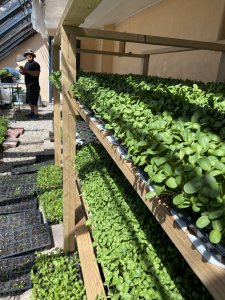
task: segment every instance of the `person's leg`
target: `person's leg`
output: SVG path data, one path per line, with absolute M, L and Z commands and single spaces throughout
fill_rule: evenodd
M 31 103 L 30 107 L 31 105 L 31 112 L 32 112 L 36 115 L 38 115 L 38 106 L 36 105 L 32 105 Z
M 26 89 L 26 103 L 29 104 L 30 110 L 31 112 L 25 116 L 29 117 L 32 117 L 34 114 L 34 110 L 31 103 L 32 95 L 30 89 Z
M 32 88 L 32 89 L 30 105 L 31 103 L 31 110 L 33 113 L 32 119 L 38 119 L 38 100 L 40 93 L 40 89 L 37 87 L 36 87 Z
M 32 115 L 33 114 L 35 113 L 34 108 L 35 107 L 31 104 L 29 104 L 31 111 Z

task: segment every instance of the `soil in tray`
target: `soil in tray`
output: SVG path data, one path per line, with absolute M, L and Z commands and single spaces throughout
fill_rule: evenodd
M 21 271 L 30 270 L 34 262 L 34 256 L 33 254 L 29 254 L 27 255 L 14 257 L 10 258 L 0 259 L 0 282 L 3 276 L 4 277 L 8 276 L 12 273 L 21 272 Z
M 31 288 L 32 287 L 31 278 L 31 274 L 30 270 L 25 271 L 20 273 L 15 273 L 13 274 L 9 277 L 0 277 L 0 296 L 16 295 L 17 294 L 21 293 L 21 292 Z
M 10 258 L 0 259 L 0 296 L 14 295 L 19 293 L 30 288 L 31 288 L 31 283 L 30 274 L 34 261 L 34 257 L 33 253 L 28 255 L 20 256 Z
M 13 185 L 6 187 L 0 187 L 0 202 L 7 200 L 13 199 L 17 199 L 26 198 L 30 196 L 38 194 L 37 193 L 37 189 L 36 184 L 16 184 L 18 185 Z
M 11 185 L 28 184 L 33 184 L 37 181 L 36 180 L 37 175 L 35 174 L 23 174 L 19 175 L 10 176 L 12 175 L 10 175 L 0 176 L 0 187 L 10 187 Z
M 1 202 L 0 203 L 0 215 L 4 214 L 8 214 L 12 213 L 25 211 L 34 210 L 37 208 L 37 203 L 36 199 L 33 198 L 35 197 L 29 197 L 25 199 L 6 200 Z
M 17 213 L 5 215 L 0 215 L 0 232 L 5 231 L 26 227 L 32 225 L 40 225 L 41 223 L 41 213 L 37 210 L 32 210 L 30 211 Z
M 54 161 L 52 160 L 48 160 L 50 161 L 39 162 L 41 163 L 29 164 L 18 167 L 15 167 L 11 172 L 12 175 L 22 174 L 33 173 L 37 172 L 42 166 L 44 166 L 54 164 Z
M 14 230 L 0 234 L 0 258 L 8 257 L 19 254 L 50 246 L 51 244 L 51 239 L 49 231 L 47 224 L 42 224 L 38 226 L 32 226 L 18 230 Z
M 36 161 L 35 162 L 37 163 L 52 160 L 54 159 L 54 154 L 44 155 L 41 154 L 36 156 Z

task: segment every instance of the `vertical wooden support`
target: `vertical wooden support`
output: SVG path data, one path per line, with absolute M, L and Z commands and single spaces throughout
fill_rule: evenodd
M 151 56 L 147 54 L 145 55 L 144 56 L 144 57 L 142 61 L 143 61 L 142 64 L 143 62 L 142 67 L 142 75 L 148 75 L 149 61 L 150 57 Z
M 60 103 L 60 95 L 55 86 L 53 86 L 54 109 L 54 151 L 55 161 L 55 165 L 60 166 L 61 166 L 61 122 Z M 59 46 L 53 46 L 52 53 L 52 67 L 53 71 L 58 71 L 59 69 L 59 50 L 60 50 Z
M 219 63 L 217 75 L 216 80 L 216 82 L 225 82 L 225 52 L 222 52 L 221 55 Z
M 125 53 L 126 43 L 125 41 L 120 41 L 119 44 L 119 52 Z
M 75 170 L 74 165 L 75 147 L 76 125 L 76 120 L 72 113 L 70 102 L 71 100 L 68 91 L 70 91 L 72 83 L 73 83 L 76 77 L 76 38 L 73 34 L 69 34 L 66 30 L 64 26 L 62 26 L 61 31 L 62 36 L 61 40 L 62 62 L 62 118 L 63 140 L 63 197 L 64 201 L 63 210 L 64 240 L 64 252 L 71 252 L 75 250 L 75 209 L 77 193 L 75 183 Z

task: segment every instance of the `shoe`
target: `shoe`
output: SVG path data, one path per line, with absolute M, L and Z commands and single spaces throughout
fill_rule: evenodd
M 31 118 L 33 120 L 39 120 L 39 116 L 34 114 L 33 115 Z
M 35 114 L 32 112 L 31 113 L 24 115 L 29 118 L 30 118 Z

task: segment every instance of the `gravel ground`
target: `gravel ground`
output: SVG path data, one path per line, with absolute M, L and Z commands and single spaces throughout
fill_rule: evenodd
M 26 115 L 30 111 L 28 105 L 22 105 L 19 112 L 18 110 L 14 113 L 13 109 L 7 110 L 0 110 L 0 115 L 4 115 L 9 117 L 10 122 L 9 126 L 13 128 L 24 128 L 25 132 L 19 137 L 19 145 L 15 148 L 10 148 L 4 151 L 0 160 L 0 174 L 2 174 L 9 171 L 12 166 L 34 161 L 37 154 L 41 154 L 44 149 L 44 140 L 49 139 L 49 133 L 52 129 L 53 109 L 53 104 L 49 104 L 45 107 L 40 107 L 39 112 L 40 120 L 35 120 L 29 119 Z

